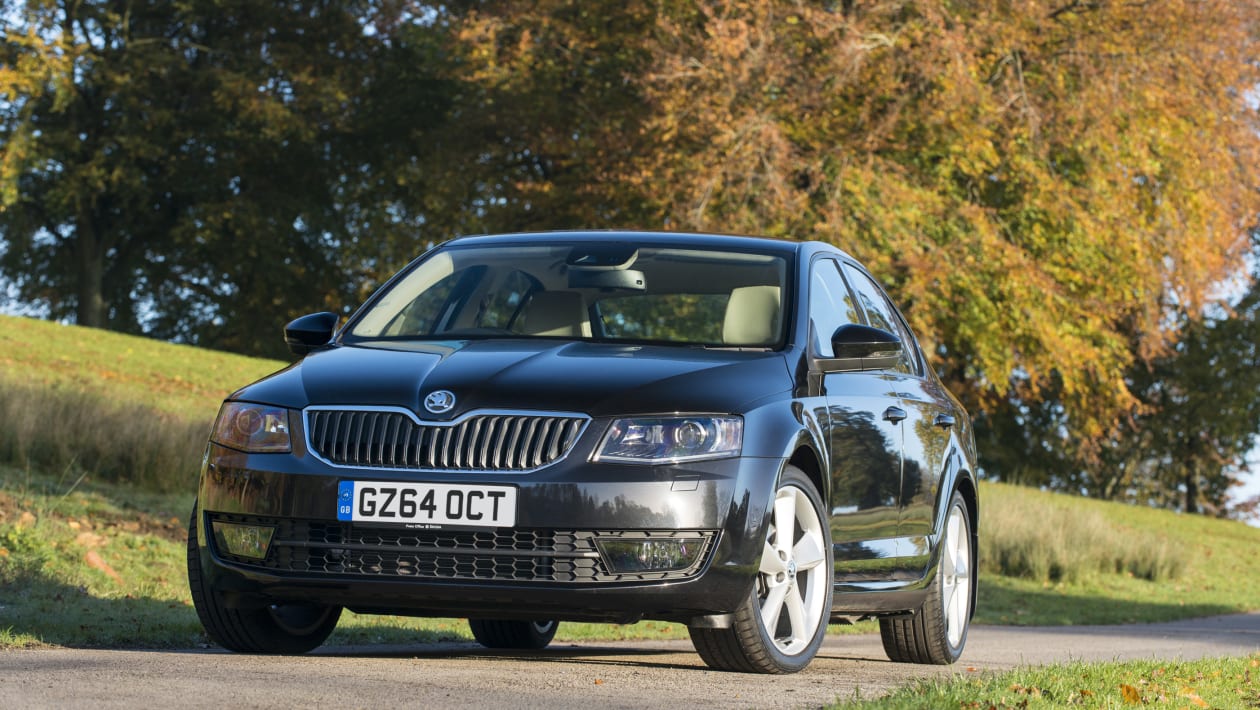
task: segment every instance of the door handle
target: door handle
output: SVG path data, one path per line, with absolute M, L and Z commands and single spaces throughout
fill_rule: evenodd
M 894 406 L 889 406 L 883 413 L 883 419 L 893 423 L 898 423 L 907 418 L 907 413 L 901 408 Z
M 949 428 L 953 426 L 955 422 L 955 418 L 950 415 L 941 413 L 943 414 L 937 414 L 934 419 L 934 425 L 943 428 Z

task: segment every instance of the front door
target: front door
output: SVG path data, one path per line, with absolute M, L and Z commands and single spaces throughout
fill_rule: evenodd
M 830 522 L 834 551 L 836 583 L 845 584 L 887 578 L 889 565 L 895 563 L 899 516 L 902 433 L 900 422 L 906 414 L 889 395 L 892 384 L 884 372 L 832 372 L 823 375 L 823 393 L 827 415 L 818 419 L 825 424 L 830 451 Z M 862 323 L 861 315 L 834 259 L 820 259 L 813 264 L 810 287 L 811 349 L 816 358 L 832 358 L 830 338 L 837 328 L 848 323 Z

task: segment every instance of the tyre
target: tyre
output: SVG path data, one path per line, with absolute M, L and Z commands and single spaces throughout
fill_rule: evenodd
M 334 630 L 341 613 L 341 607 L 307 603 L 287 603 L 273 604 L 255 609 L 237 609 L 226 606 L 221 597 L 206 581 L 202 572 L 200 551 L 197 542 L 196 510 L 188 526 L 187 567 L 191 594 L 197 614 L 206 632 L 214 642 L 226 649 L 234 651 L 273 654 L 302 654 L 320 646 Z
M 921 609 L 911 616 L 881 619 L 880 625 L 883 644 L 888 657 L 895 662 L 947 665 L 956 662 L 964 649 L 973 608 L 975 555 L 972 543 L 972 526 L 969 510 L 962 495 L 956 490 L 952 496 L 948 514 L 940 542 L 939 568 Z
M 477 642 L 486 648 L 503 649 L 539 650 L 547 647 L 556 634 L 559 622 L 553 621 L 488 620 L 482 619 L 469 619 L 469 626 Z
M 813 484 L 800 469 L 788 465 L 781 475 L 769 516 L 768 530 L 755 582 L 747 598 L 736 612 L 731 627 L 723 629 L 689 628 L 693 644 L 704 662 L 714 669 L 777 674 L 797 672 L 810 664 L 821 645 L 831 610 L 832 592 L 832 550 L 827 516 L 820 495 Z

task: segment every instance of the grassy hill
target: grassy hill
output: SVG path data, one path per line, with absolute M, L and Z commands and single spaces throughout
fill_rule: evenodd
M 283 367 L 286 363 L 231 354 L 29 318 L 0 316 L 0 371 L 10 382 L 27 384 L 57 391 L 75 391 L 95 395 L 107 400 L 143 405 L 173 416 L 210 422 L 224 397 L 241 386 Z
M 183 539 L 201 449 L 220 400 L 236 388 L 285 364 L 20 318 L 0 317 L 0 648 L 46 644 L 79 645 L 186 646 L 205 642 L 189 601 L 183 566 Z M 1260 608 L 1260 530 L 1238 523 L 1077 498 L 984 482 L 981 488 L 981 562 L 979 624 L 1087 624 L 1167 620 Z M 336 643 L 468 637 L 460 621 L 346 616 L 332 640 Z M 677 625 L 647 622 L 628 627 L 565 624 L 560 638 L 654 638 L 686 636 Z M 869 622 L 849 631 L 872 631 Z
M 208 430 L 222 400 L 234 390 L 286 364 L 33 319 L 0 316 L 0 460 L 20 467 L 57 472 L 72 470 L 105 480 L 133 483 L 152 489 L 170 491 L 186 489 L 189 474 L 195 474 Z

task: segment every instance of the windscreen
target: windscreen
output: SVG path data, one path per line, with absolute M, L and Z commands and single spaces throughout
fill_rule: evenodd
M 775 348 L 783 342 L 787 263 L 782 256 L 765 253 L 722 251 L 699 248 L 637 246 L 628 244 L 599 243 L 513 246 L 446 246 L 416 265 L 376 298 L 349 329 L 350 340 L 382 339 L 555 338 L 611 342 L 636 342 L 734 347 Z

